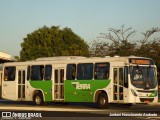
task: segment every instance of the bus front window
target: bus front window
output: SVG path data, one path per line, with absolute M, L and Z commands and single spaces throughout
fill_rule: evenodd
M 131 80 L 132 85 L 138 88 L 148 89 L 152 89 L 156 87 L 157 83 L 155 68 L 154 67 L 138 66 L 130 66 L 130 70 Z

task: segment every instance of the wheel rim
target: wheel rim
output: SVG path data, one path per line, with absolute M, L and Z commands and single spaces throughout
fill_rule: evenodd
M 41 98 L 38 96 L 36 96 L 35 101 L 37 105 L 40 105 L 41 103 Z
M 101 98 L 99 102 L 100 102 L 101 105 L 105 105 L 106 103 L 106 99 L 105 98 Z

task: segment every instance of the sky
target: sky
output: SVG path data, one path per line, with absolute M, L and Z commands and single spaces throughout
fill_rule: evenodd
M 0 0 L 0 51 L 5 52 L 13 56 L 19 55 L 21 48 L 20 44 L 22 43 L 24 38 L 29 34 L 45 25 L 49 27 L 54 26 L 58 26 L 62 29 L 65 27 L 69 27 L 78 35 L 86 41 L 89 42 L 95 39 L 100 36 L 100 33 L 108 33 L 108 28 L 119 28 L 124 24 L 126 28 L 131 27 L 137 32 L 136 36 L 141 37 L 140 33 L 145 31 L 154 27 L 160 27 L 160 0 Z M 156 35 L 160 37 L 160 32 Z

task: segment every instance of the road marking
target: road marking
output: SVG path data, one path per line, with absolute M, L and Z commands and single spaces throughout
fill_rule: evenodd
M 86 109 L 80 108 L 61 108 L 63 107 L 59 108 L 55 107 L 57 108 L 46 107 L 48 108 L 44 107 L 19 107 L 5 106 L 6 107 L 1 106 L 0 109 L 1 110 L 23 110 L 21 109 L 25 110 L 29 110 L 44 111 L 85 111 L 83 112 L 88 111 L 106 111 L 104 110 L 88 109 L 84 108 Z
M 146 120 L 160 120 L 160 117 L 135 117 L 138 118 Z

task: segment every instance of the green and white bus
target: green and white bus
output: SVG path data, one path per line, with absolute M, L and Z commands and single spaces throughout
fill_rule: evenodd
M 39 105 L 48 102 L 93 102 L 97 104 L 99 108 L 105 108 L 109 107 L 109 103 L 115 103 L 126 104 L 130 105 L 133 103 L 145 103 L 152 102 L 156 103 L 158 100 L 158 88 L 156 66 L 153 60 L 149 58 L 132 56 L 126 57 L 107 57 L 102 58 L 96 57 L 90 58 L 75 56 L 63 56 L 61 57 L 57 57 L 39 58 L 33 61 L 19 62 L 5 63 L 3 64 L 2 87 L 2 98 L 10 100 L 19 101 L 32 101 Z

